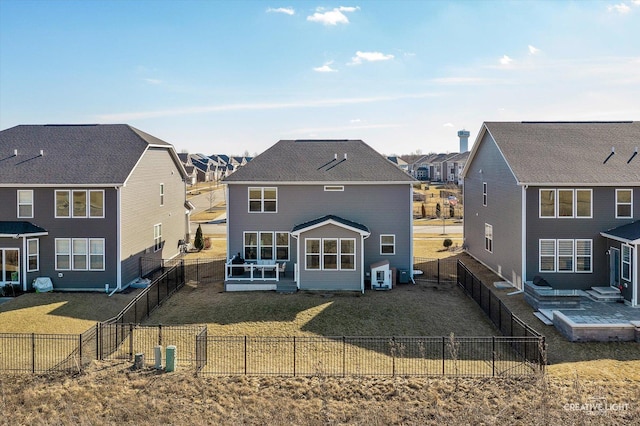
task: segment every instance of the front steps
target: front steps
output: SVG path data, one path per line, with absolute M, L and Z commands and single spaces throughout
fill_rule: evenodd
M 620 290 L 614 287 L 593 287 L 589 290 L 586 290 L 587 297 L 594 301 L 601 302 L 615 302 L 622 301 L 623 297 L 620 292 Z
M 278 282 L 277 285 L 276 292 L 279 293 L 296 293 L 297 291 L 297 286 L 295 282 L 287 283 Z

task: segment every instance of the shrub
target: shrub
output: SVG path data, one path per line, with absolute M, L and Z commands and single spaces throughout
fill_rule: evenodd
M 194 247 L 199 251 L 200 251 L 205 247 L 205 243 L 202 232 L 201 225 L 198 225 L 194 241 Z
M 440 203 L 437 203 L 436 206 L 436 215 L 439 219 L 441 216 L 441 208 Z
M 443 246 L 448 250 L 452 245 L 453 243 L 451 239 L 447 238 L 443 240 Z

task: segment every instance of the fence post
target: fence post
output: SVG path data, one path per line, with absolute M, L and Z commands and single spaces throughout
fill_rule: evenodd
M 133 325 L 131 322 L 129 325 L 130 336 L 129 334 L 130 346 L 130 350 L 129 354 L 130 356 L 129 360 L 131 361 L 133 358 Z
M 440 284 L 440 259 L 438 259 L 437 262 L 437 283 Z
M 147 318 L 149 318 L 150 314 L 149 294 L 151 292 L 147 291 L 146 294 L 146 306 Z
M 244 375 L 247 375 L 247 337 L 245 334 L 244 339 Z
M 442 374 L 444 377 L 445 373 L 445 353 L 446 347 L 445 340 L 445 336 L 442 336 Z
M 158 345 L 162 346 L 162 324 L 159 324 L 158 327 Z
M 82 347 L 83 347 L 82 333 L 80 334 L 79 335 L 79 371 L 82 371 L 83 369 Z
M 296 374 L 296 336 L 293 336 L 293 375 L 295 378 Z
M 100 360 L 101 359 L 100 352 L 100 348 L 99 341 L 100 343 L 99 323 L 96 323 L 96 330 L 95 334 L 96 338 L 96 360 Z
M 395 353 L 396 349 L 395 338 L 393 335 L 391 339 L 392 341 L 392 346 L 391 350 L 392 354 L 392 377 L 395 377 Z
M 343 343 L 343 349 L 342 375 L 344 378 L 346 375 L 346 337 L 344 336 L 342 337 Z
M 495 336 L 492 336 L 492 377 L 495 377 L 495 355 L 496 351 L 495 340 Z
M 32 373 L 35 373 L 35 362 L 36 356 L 35 351 L 36 353 L 35 344 L 35 333 L 32 333 Z

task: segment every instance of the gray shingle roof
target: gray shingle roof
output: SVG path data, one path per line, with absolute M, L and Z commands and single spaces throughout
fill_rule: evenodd
M 224 180 L 229 183 L 238 182 L 388 182 L 414 182 L 413 178 L 401 170 L 372 148 L 360 140 L 281 140 Z
M 533 184 L 626 184 L 640 184 L 640 153 L 633 158 L 634 151 L 640 146 L 640 122 L 485 122 L 484 126 L 496 142 L 519 182 Z M 614 146 L 615 154 L 605 162 Z M 478 140 L 485 132 L 481 131 Z
M 293 233 L 328 222 L 333 221 L 346 226 L 352 228 L 362 231 L 367 234 L 370 233 L 368 227 L 362 224 L 345 219 L 338 216 L 332 215 L 327 215 L 301 224 L 295 225 L 291 232 Z
M 147 147 L 152 145 L 170 148 L 170 144 L 130 126 L 122 124 L 110 124 L 106 125 L 22 125 L 0 131 L 0 184 L 51 184 L 55 185 L 88 184 L 123 184 Z
M 640 241 L 640 221 L 636 221 L 629 224 L 623 225 L 613 229 L 607 231 L 601 232 L 601 235 L 618 240 L 622 240 L 626 242 L 635 242 Z
M 45 229 L 35 225 L 30 222 L 22 221 L 0 221 L 0 235 L 23 235 L 47 233 Z

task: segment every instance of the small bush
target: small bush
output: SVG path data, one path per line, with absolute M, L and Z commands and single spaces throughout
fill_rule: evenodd
M 443 246 L 448 250 L 452 245 L 453 243 L 451 239 L 447 238 L 443 240 Z

